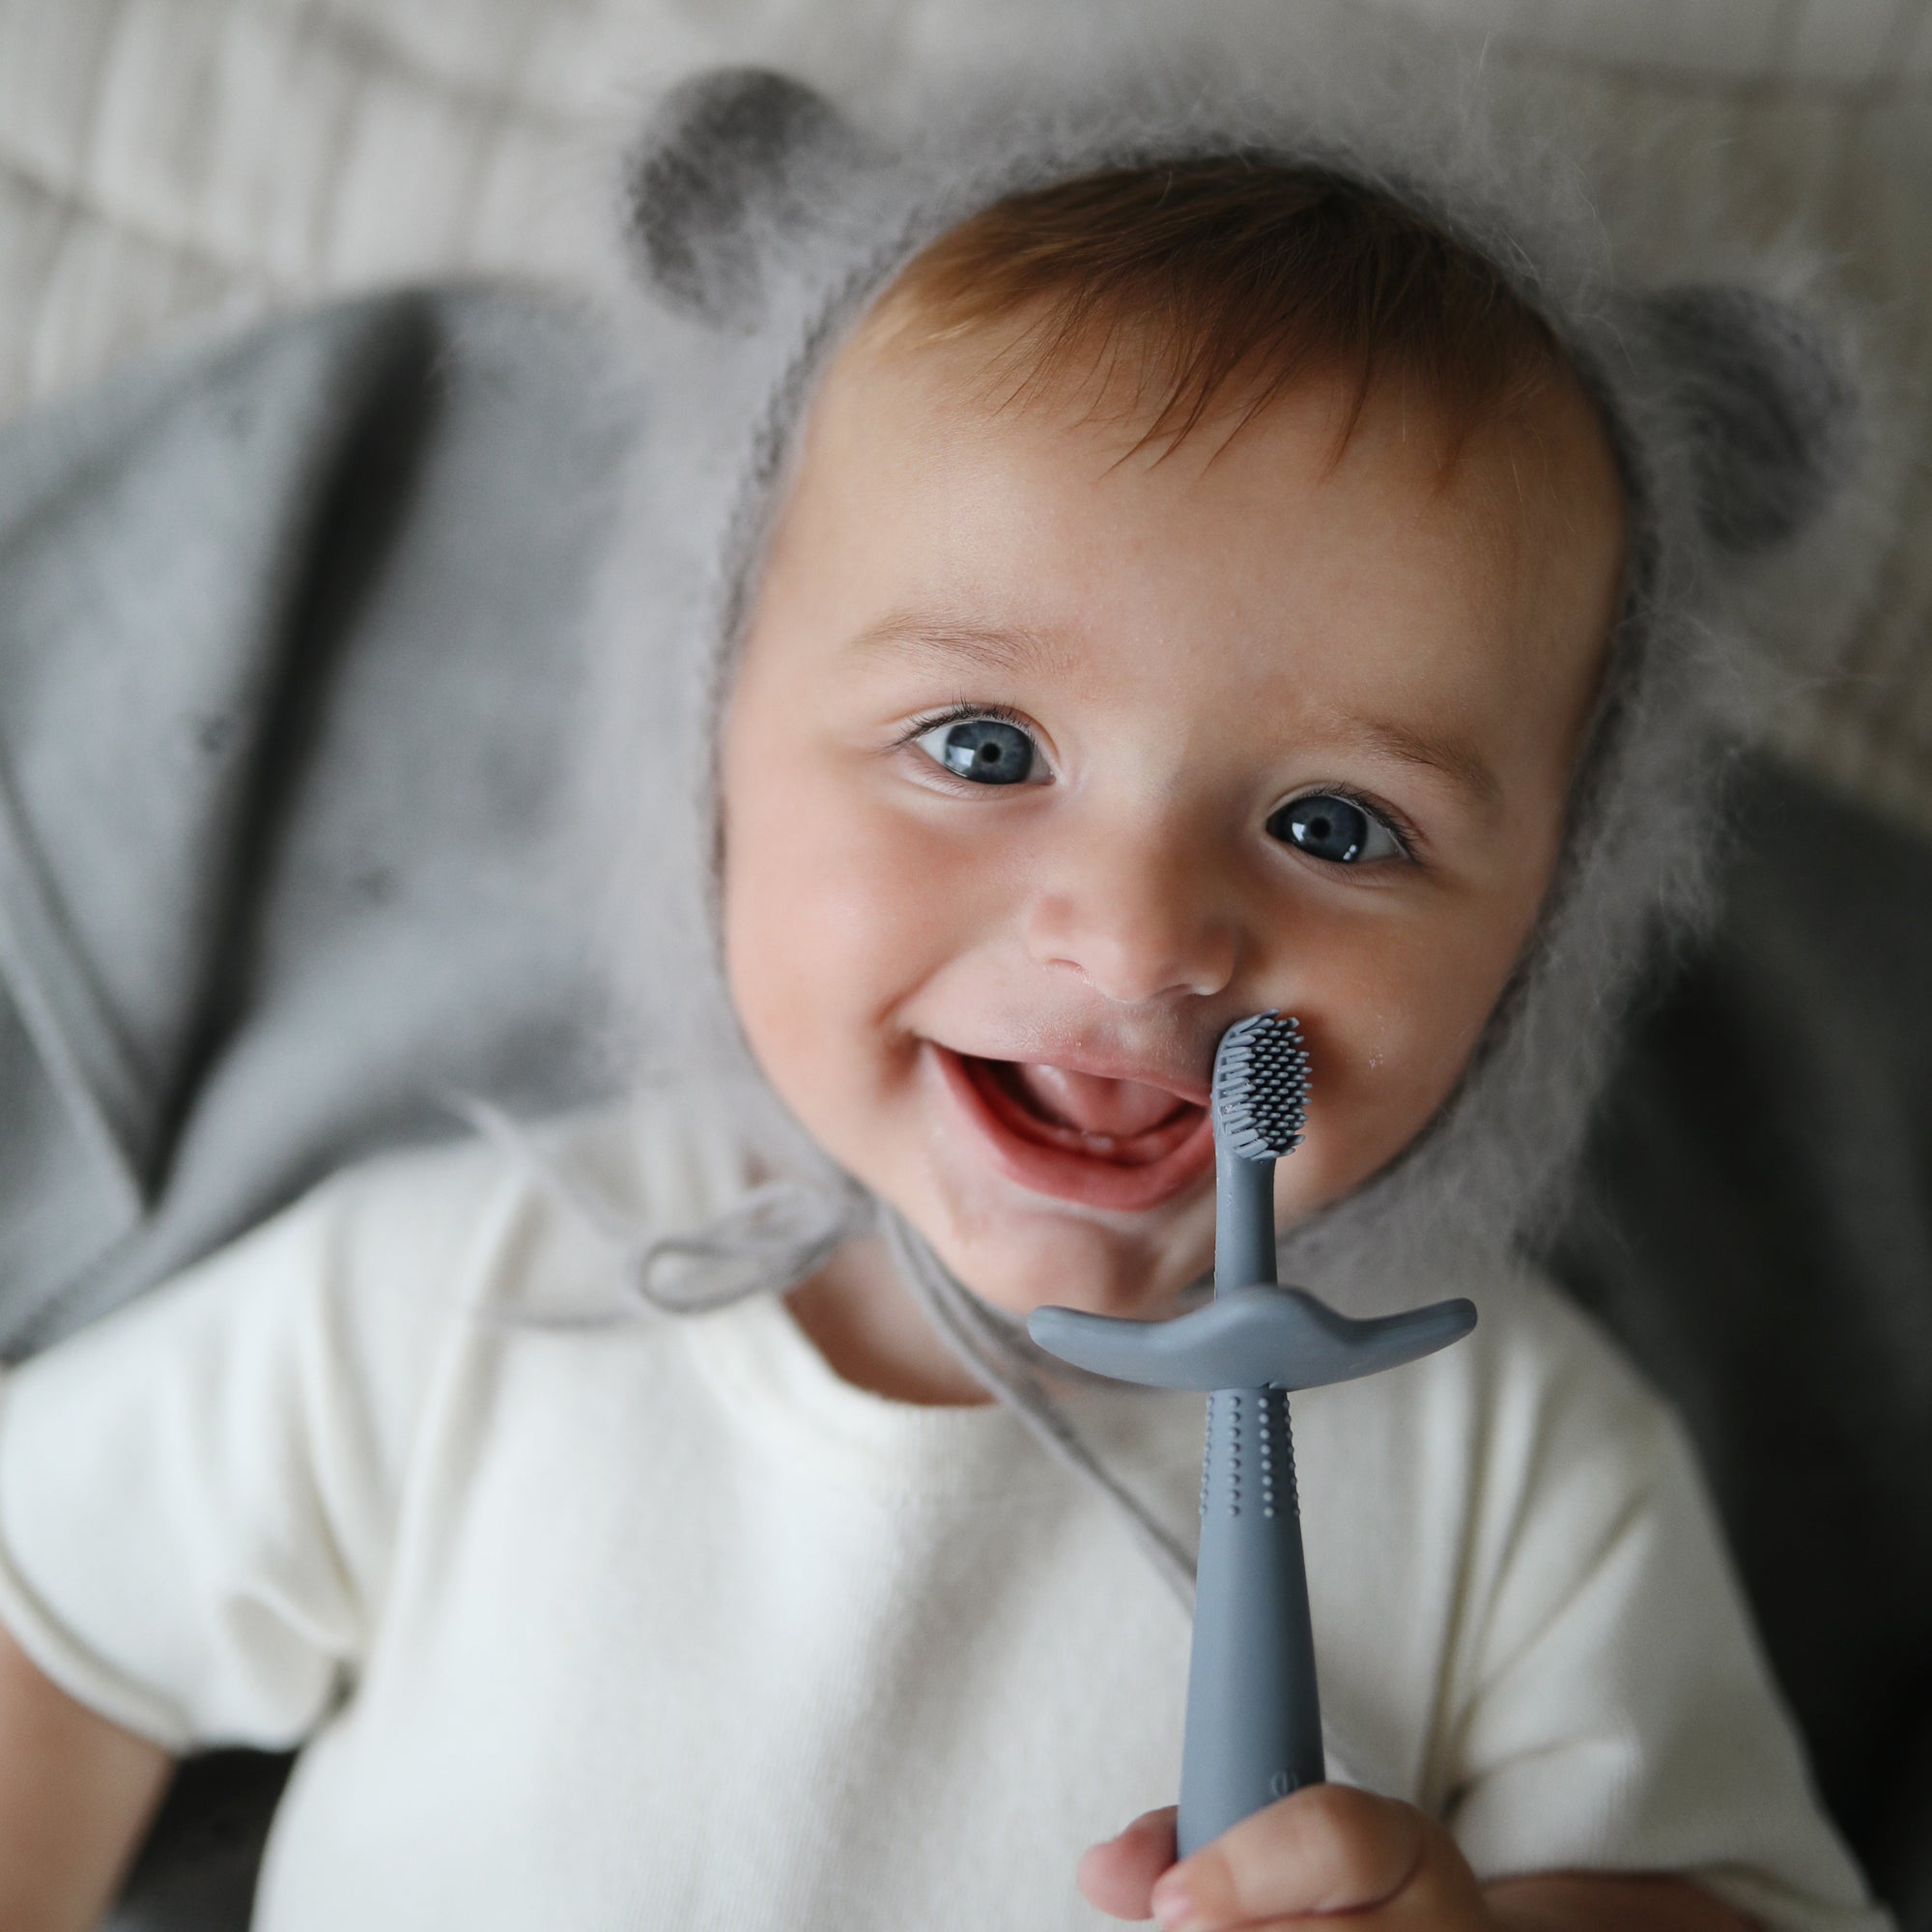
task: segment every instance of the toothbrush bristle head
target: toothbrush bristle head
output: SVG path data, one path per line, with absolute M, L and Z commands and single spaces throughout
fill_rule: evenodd
M 1223 1035 L 1216 1052 L 1211 1086 L 1212 1114 L 1217 1140 L 1234 1153 L 1252 1161 L 1281 1158 L 1299 1143 L 1306 1117 L 1309 1083 L 1309 1060 L 1296 1018 L 1263 1012 L 1235 1023 Z

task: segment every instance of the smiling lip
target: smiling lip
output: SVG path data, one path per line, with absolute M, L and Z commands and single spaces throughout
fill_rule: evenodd
M 999 1080 L 995 1063 L 928 1041 L 946 1089 L 1002 1175 L 1032 1191 L 1098 1208 L 1133 1211 L 1156 1207 L 1186 1188 L 1213 1166 L 1212 1123 L 1204 1100 L 1178 1093 L 1175 1112 L 1145 1132 L 1116 1140 L 1107 1154 L 1085 1151 L 1079 1131 L 1058 1126 L 1030 1113 Z

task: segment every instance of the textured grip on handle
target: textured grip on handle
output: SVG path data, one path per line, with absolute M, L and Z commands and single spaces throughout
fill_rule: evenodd
M 1209 1396 L 1202 1491 L 1202 1523 L 1178 1828 L 1178 1854 L 1182 1859 L 1267 1803 L 1324 1776 L 1319 1699 L 1287 1397 L 1280 1389 L 1218 1389 Z

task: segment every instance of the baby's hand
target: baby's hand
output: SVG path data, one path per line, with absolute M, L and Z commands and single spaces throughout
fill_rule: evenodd
M 1271 1926 L 1313 1914 L 1350 1913 L 1350 1932 L 1378 1932 L 1397 1923 L 1442 1932 L 1485 1932 L 1493 1924 L 1476 1879 L 1446 1831 L 1414 1807 L 1342 1784 L 1308 1787 L 1255 1813 L 1175 1865 L 1175 1806 L 1149 1812 L 1113 1840 L 1089 1848 L 1078 1868 L 1078 1885 L 1091 1903 L 1113 1917 L 1136 1920 L 1154 1916 L 1165 1932 L 1207 1932 L 1207 1928 Z

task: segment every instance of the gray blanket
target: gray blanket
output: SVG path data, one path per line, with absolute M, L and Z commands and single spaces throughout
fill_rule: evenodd
M 271 326 L 232 346 L 149 370 L 0 434 L 0 1347 L 18 1355 L 128 1298 L 265 1215 L 348 1157 L 455 1128 L 437 1095 L 463 1086 L 530 1108 L 585 1096 L 592 998 L 572 915 L 549 881 L 547 807 L 568 751 L 577 620 L 631 423 L 611 420 L 600 344 L 584 324 L 532 296 L 476 290 L 390 296 Z M 1714 944 L 1663 973 L 1601 1115 L 1585 1197 L 1549 1259 L 1684 1412 L 1698 1440 L 1775 1663 L 1809 1738 L 1826 1798 L 1907 1924 L 1932 1932 L 1932 852 L 1762 762 L 1743 774 L 1726 912 Z M 222 1752 L 181 1777 L 116 1922 L 125 1928 L 239 1928 L 280 1763 Z
M 451 1129 L 433 1090 L 465 1083 L 532 1103 L 573 1092 L 572 1044 L 587 995 L 570 908 L 549 902 L 545 810 L 563 747 L 580 590 L 600 536 L 625 425 L 608 420 L 608 390 L 586 380 L 595 339 L 537 301 L 476 293 L 392 297 L 273 327 L 216 353 L 141 372 L 0 437 L 0 1347 L 17 1352 L 113 1306 L 258 1219 L 343 1160 L 380 1144 Z

